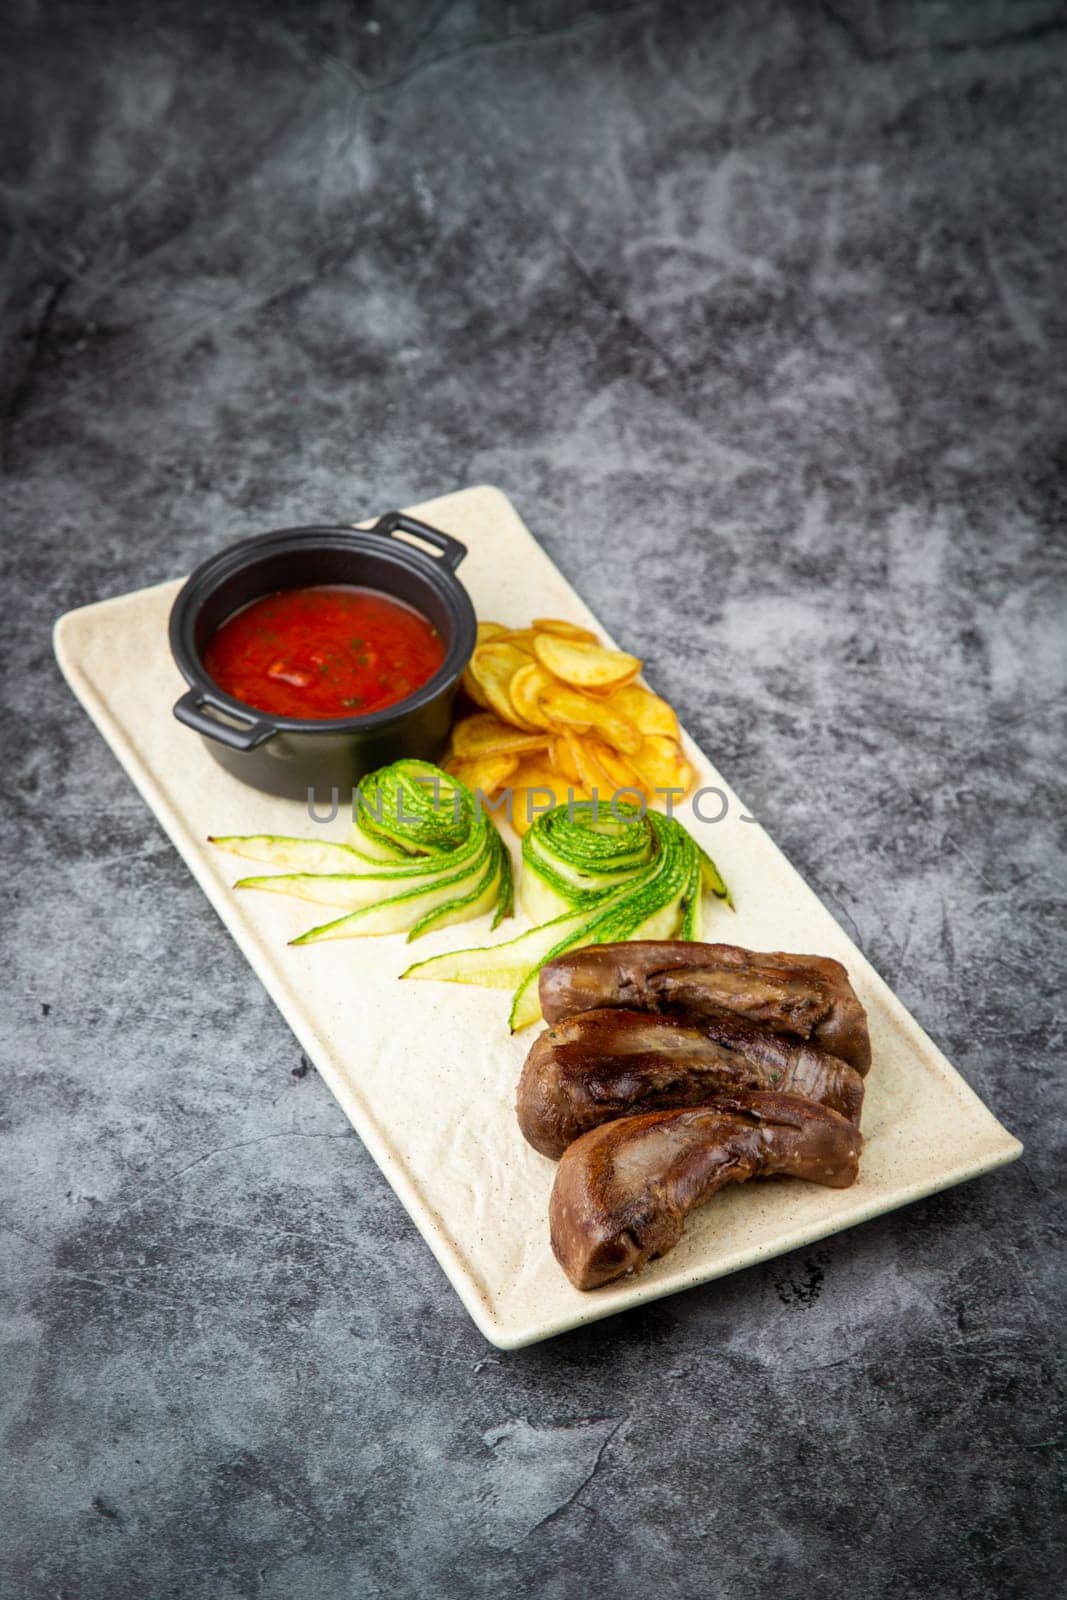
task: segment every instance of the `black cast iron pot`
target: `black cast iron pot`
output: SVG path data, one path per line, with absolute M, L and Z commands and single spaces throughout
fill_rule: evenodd
M 328 804 L 336 787 L 342 807 L 350 799 L 352 786 L 366 773 L 405 756 L 437 760 L 447 743 L 454 695 L 477 640 L 473 605 L 454 571 L 468 552 L 461 542 L 400 512 L 389 512 L 367 531 L 345 526 L 307 526 L 273 531 L 235 543 L 198 566 L 178 593 L 170 615 L 169 634 L 173 657 L 191 689 L 174 705 L 174 716 L 204 737 L 213 756 L 238 779 L 270 793 Z M 255 710 L 220 690 L 204 670 L 203 652 L 218 627 L 244 605 L 287 588 L 340 583 L 376 588 L 416 608 L 438 629 L 446 649 L 442 665 L 429 681 L 403 700 L 378 712 L 341 719 L 297 719 Z M 411 535 L 438 553 L 434 555 L 396 535 Z

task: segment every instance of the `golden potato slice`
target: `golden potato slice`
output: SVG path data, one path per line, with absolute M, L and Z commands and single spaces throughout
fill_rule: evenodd
M 462 688 L 472 701 L 484 709 L 489 709 L 489 704 L 472 668 L 472 663 L 468 663 L 461 680 Z M 491 621 L 477 622 L 476 648 L 481 644 L 506 636 L 508 630 L 501 624 Z
M 530 788 L 537 785 L 551 789 L 565 800 L 566 796 L 567 782 L 560 774 L 555 772 L 542 760 L 535 756 L 522 759 L 514 776 L 517 784 Z
M 578 753 L 575 747 L 579 737 L 569 729 L 562 729 L 553 739 L 551 749 L 554 767 L 570 782 L 577 783 L 581 781 Z
M 541 793 L 535 796 L 534 803 L 539 810 L 531 815 L 528 787 L 513 787 L 511 791 L 512 801 L 510 822 L 513 828 L 520 838 L 526 834 L 540 810 L 544 797 Z
M 530 661 L 516 671 L 509 685 L 509 692 L 518 718 L 526 725 L 551 731 L 552 725 L 542 705 L 543 694 L 556 686 L 556 681 L 537 661 Z
M 520 669 L 533 664 L 522 651 L 508 641 L 496 639 L 478 646 L 472 656 L 470 670 L 482 691 L 488 705 L 502 720 L 529 731 L 536 731 L 536 724 L 527 723 L 516 710 L 509 693 L 509 684 Z
M 612 695 L 612 703 L 615 710 L 630 722 L 644 735 L 661 735 L 677 739 L 680 731 L 677 716 L 668 703 L 643 685 L 633 684 L 616 689 Z
M 536 632 L 531 628 L 509 630 L 506 635 L 506 641 L 521 650 L 531 659 L 533 658 L 533 646 Z
M 493 639 L 507 636 L 510 630 L 503 624 L 492 621 L 478 621 L 476 627 L 478 644 L 488 642 Z
M 468 668 L 464 672 L 461 679 L 461 687 L 471 702 L 483 709 L 487 709 L 488 704 L 479 686 Z
M 507 754 L 488 754 L 471 760 L 451 760 L 445 770 L 465 784 L 471 790 L 479 790 L 488 797 L 503 786 L 519 767 L 519 756 Z
M 533 631 L 550 634 L 562 638 L 596 644 L 600 643 L 595 634 L 587 629 L 562 619 L 552 618 L 534 618 L 532 625 Z
M 628 755 L 639 750 L 642 741 L 641 736 L 634 726 L 614 711 L 610 703 L 592 698 L 569 686 L 550 678 L 550 686 L 541 691 L 538 702 L 541 715 L 548 719 L 547 725 L 558 723 L 582 733 L 593 731 L 621 752 Z
M 635 679 L 642 665 L 637 657 L 602 646 L 590 630 L 560 618 L 538 618 L 527 628 L 509 628 L 497 622 L 478 623 L 478 643 L 462 682 L 482 711 L 459 722 L 454 729 L 446 768 L 488 795 L 510 786 L 520 813 L 531 788 L 549 789 L 562 804 L 569 790 L 586 799 L 594 789 L 605 800 L 621 789 L 641 790 L 655 804 L 658 789 L 690 790 L 695 773 L 681 751 L 678 719 L 669 704 Z
M 636 657 L 585 641 L 561 638 L 549 633 L 538 633 L 533 640 L 534 655 L 555 677 L 575 688 L 613 689 L 631 682 L 641 670 L 641 661 Z
M 484 755 L 510 753 L 519 754 L 530 751 L 543 751 L 549 743 L 548 733 L 528 733 L 490 713 L 478 713 L 460 720 L 453 728 L 451 750 L 461 760 L 473 759 Z
M 606 775 L 614 789 L 634 789 L 647 793 L 647 786 L 629 759 L 625 758 L 610 746 L 598 740 L 594 743 L 592 753 L 598 765 Z
M 512 795 L 512 825 L 521 837 L 535 818 L 529 815 L 529 804 L 531 797 L 537 808 L 535 815 L 548 808 L 548 796 L 552 795 L 552 804 L 567 804 L 569 798 L 586 801 L 590 794 L 582 787 L 568 782 L 544 767 L 536 767 L 530 762 L 524 762 L 514 776 L 515 780 L 510 786 Z
M 571 761 L 577 774 L 577 782 L 592 795 L 593 789 L 602 790 L 605 777 L 589 751 L 590 739 L 583 739 L 568 730 L 566 734 L 566 753 Z
M 694 775 L 676 740 L 659 735 L 650 735 L 644 739 L 639 750 L 629 756 L 631 764 L 649 790 L 671 788 L 688 790 L 692 783 Z
M 484 710 L 488 710 L 488 702 L 472 671 L 469 663 L 461 678 L 461 687 L 472 702 Z
M 575 738 L 574 748 L 578 763 L 581 782 L 591 794 L 594 790 L 601 801 L 608 802 L 617 791 L 625 789 L 647 794 L 647 787 L 627 761 L 600 739 L 587 735 Z

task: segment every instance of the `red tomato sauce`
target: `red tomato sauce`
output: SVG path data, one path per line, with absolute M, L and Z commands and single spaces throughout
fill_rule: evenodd
M 251 603 L 224 622 L 208 643 L 204 656 L 205 669 L 220 689 L 250 707 L 288 717 L 311 719 L 347 718 L 381 710 L 407 697 L 432 677 L 444 660 L 444 645 L 438 633 L 426 618 L 405 604 L 375 590 L 343 585 L 322 585 L 283 591 Z

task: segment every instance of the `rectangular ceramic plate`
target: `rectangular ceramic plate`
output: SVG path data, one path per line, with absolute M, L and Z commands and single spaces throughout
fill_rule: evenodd
M 859 1181 L 843 1192 L 795 1181 L 736 1186 L 693 1215 L 680 1245 L 634 1278 L 584 1294 L 573 1289 L 551 1256 L 546 1209 L 555 1166 L 524 1144 L 513 1111 L 515 1083 L 533 1031 L 509 1038 L 506 993 L 425 982 L 397 983 L 412 958 L 489 940 L 487 920 L 426 936 L 414 950 L 398 936 L 289 949 L 286 941 L 319 919 L 318 908 L 278 897 L 232 891 L 242 864 L 205 843 L 208 834 L 269 832 L 343 838 L 344 816 L 328 827 L 312 823 L 304 806 L 262 795 L 224 774 L 197 736 L 174 721 L 170 708 L 185 687 L 170 658 L 166 622 L 178 581 L 72 611 L 56 625 L 56 654 L 75 693 L 160 821 L 384 1173 L 485 1337 L 500 1348 L 518 1347 L 773 1257 L 1009 1162 L 1022 1151 L 920 1028 L 759 826 L 740 820 L 744 807 L 698 749 L 686 741 L 701 783 L 727 793 L 729 813 L 718 825 L 697 822 L 687 807 L 678 813 L 718 862 L 736 897 L 737 913 L 709 903 L 705 937 L 761 949 L 829 954 L 844 962 L 869 1015 L 874 1058 L 864 1110 L 866 1145 Z M 415 514 L 462 539 L 471 551 L 460 572 L 480 617 L 519 626 L 536 615 L 555 615 L 600 628 L 498 490 L 480 486 L 414 508 Z M 513 938 L 522 921 L 501 928 L 493 939 Z

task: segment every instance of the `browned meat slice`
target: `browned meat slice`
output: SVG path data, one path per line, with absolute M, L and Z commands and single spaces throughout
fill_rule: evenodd
M 846 969 L 834 959 L 780 952 L 758 953 L 729 945 L 679 941 L 637 941 L 588 946 L 548 961 L 539 974 L 541 1006 L 546 1021 L 555 1022 L 582 1011 L 613 1006 L 702 1017 L 727 1013 L 740 1015 L 777 1033 L 809 1041 L 865 1074 L 871 1062 L 866 1013 L 851 988 Z
M 565 1151 L 557 1170 L 550 1201 L 550 1233 L 553 1252 L 570 1279 L 578 1289 L 591 1289 L 642 1268 L 649 1260 L 669 1252 L 682 1235 L 686 1216 L 727 1184 L 758 1176 L 789 1175 L 832 1187 L 848 1187 L 857 1176 L 862 1139 L 857 1129 L 834 1111 L 797 1096 L 763 1092 L 739 1093 L 698 1108 L 653 1112 L 609 1122 L 584 1134 Z
M 529 1051 L 518 1086 L 516 1109 L 520 1128 L 530 1145 L 555 1160 L 578 1136 L 601 1123 L 639 1112 L 699 1105 L 720 1094 L 740 1090 L 762 1089 L 802 1095 L 831 1107 L 858 1125 L 863 1098 L 863 1080 L 853 1067 L 812 1046 L 771 1033 L 736 1016 L 709 1017 L 697 1022 L 639 1011 L 608 1008 L 581 1013 L 544 1029 Z

